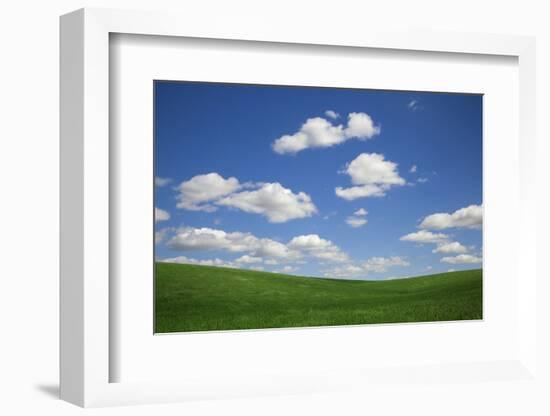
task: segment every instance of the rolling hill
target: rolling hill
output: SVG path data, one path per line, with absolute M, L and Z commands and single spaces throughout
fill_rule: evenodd
M 296 327 L 385 323 L 466 320 L 482 319 L 482 270 L 478 269 L 387 281 L 365 281 L 303 277 L 249 270 L 171 263 L 155 263 L 155 333 L 198 331 Z

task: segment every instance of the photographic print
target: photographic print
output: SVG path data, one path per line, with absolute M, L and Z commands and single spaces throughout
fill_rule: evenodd
M 154 81 L 155 244 L 155 333 L 161 333 L 471 320 L 483 319 L 482 289 L 482 95 L 475 94 L 169 81 Z

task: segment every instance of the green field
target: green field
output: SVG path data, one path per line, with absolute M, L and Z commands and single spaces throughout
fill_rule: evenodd
M 415 322 L 482 319 L 482 273 L 480 269 L 439 274 L 405 279 L 382 281 L 366 281 L 313 278 L 247 270 L 182 264 L 157 263 L 155 289 L 155 333 L 195 331 L 297 327 L 382 323 Z

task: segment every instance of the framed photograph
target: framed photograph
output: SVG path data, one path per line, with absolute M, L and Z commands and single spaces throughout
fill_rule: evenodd
M 155 333 L 445 321 L 482 319 L 482 94 L 387 91 L 341 88 L 232 84 L 157 80 L 154 84 L 155 145 Z
M 86 9 L 61 17 L 61 397 L 82 407 L 220 398 L 362 390 L 406 390 L 419 383 L 429 389 L 459 382 L 495 395 L 492 385 L 505 382 L 537 385 L 536 289 L 534 197 L 534 39 L 476 34 L 351 32 L 326 37 L 321 27 L 304 33 L 296 28 L 283 33 L 274 26 L 244 26 L 247 34 L 233 32 L 230 25 L 206 26 L 188 16 Z

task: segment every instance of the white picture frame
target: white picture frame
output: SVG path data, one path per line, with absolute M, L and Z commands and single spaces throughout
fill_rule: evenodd
M 382 382 L 392 384 L 395 378 L 402 379 L 405 373 L 385 368 L 364 372 L 344 370 L 322 380 L 312 374 L 298 377 L 287 372 L 275 378 L 234 383 L 235 374 L 220 374 L 216 380 L 191 378 L 183 381 L 111 382 L 109 367 L 116 358 L 110 348 L 110 266 L 109 252 L 110 224 L 110 170 L 112 162 L 109 153 L 109 36 L 114 33 L 312 45 L 330 45 L 336 47 L 375 48 L 460 54 L 504 55 L 518 58 L 519 68 L 520 205 L 518 262 L 523 274 L 517 296 L 519 336 L 519 356 L 501 363 L 488 362 L 456 364 L 446 363 L 417 370 L 423 379 L 436 380 L 443 373 L 443 379 L 479 383 L 483 378 L 471 374 L 485 371 L 505 374 L 507 380 L 537 382 L 536 289 L 538 274 L 535 266 L 536 228 L 534 187 L 535 169 L 535 42 L 533 38 L 501 35 L 415 32 L 386 32 L 364 29 L 327 35 L 323 29 L 313 27 L 305 33 L 298 28 L 286 28 L 283 32 L 275 25 L 257 24 L 239 25 L 238 32 L 230 22 L 219 21 L 213 26 L 187 15 L 99 9 L 83 9 L 61 17 L 61 352 L 61 398 L 83 407 L 180 401 L 202 398 L 235 397 L 276 394 L 317 393 Z

